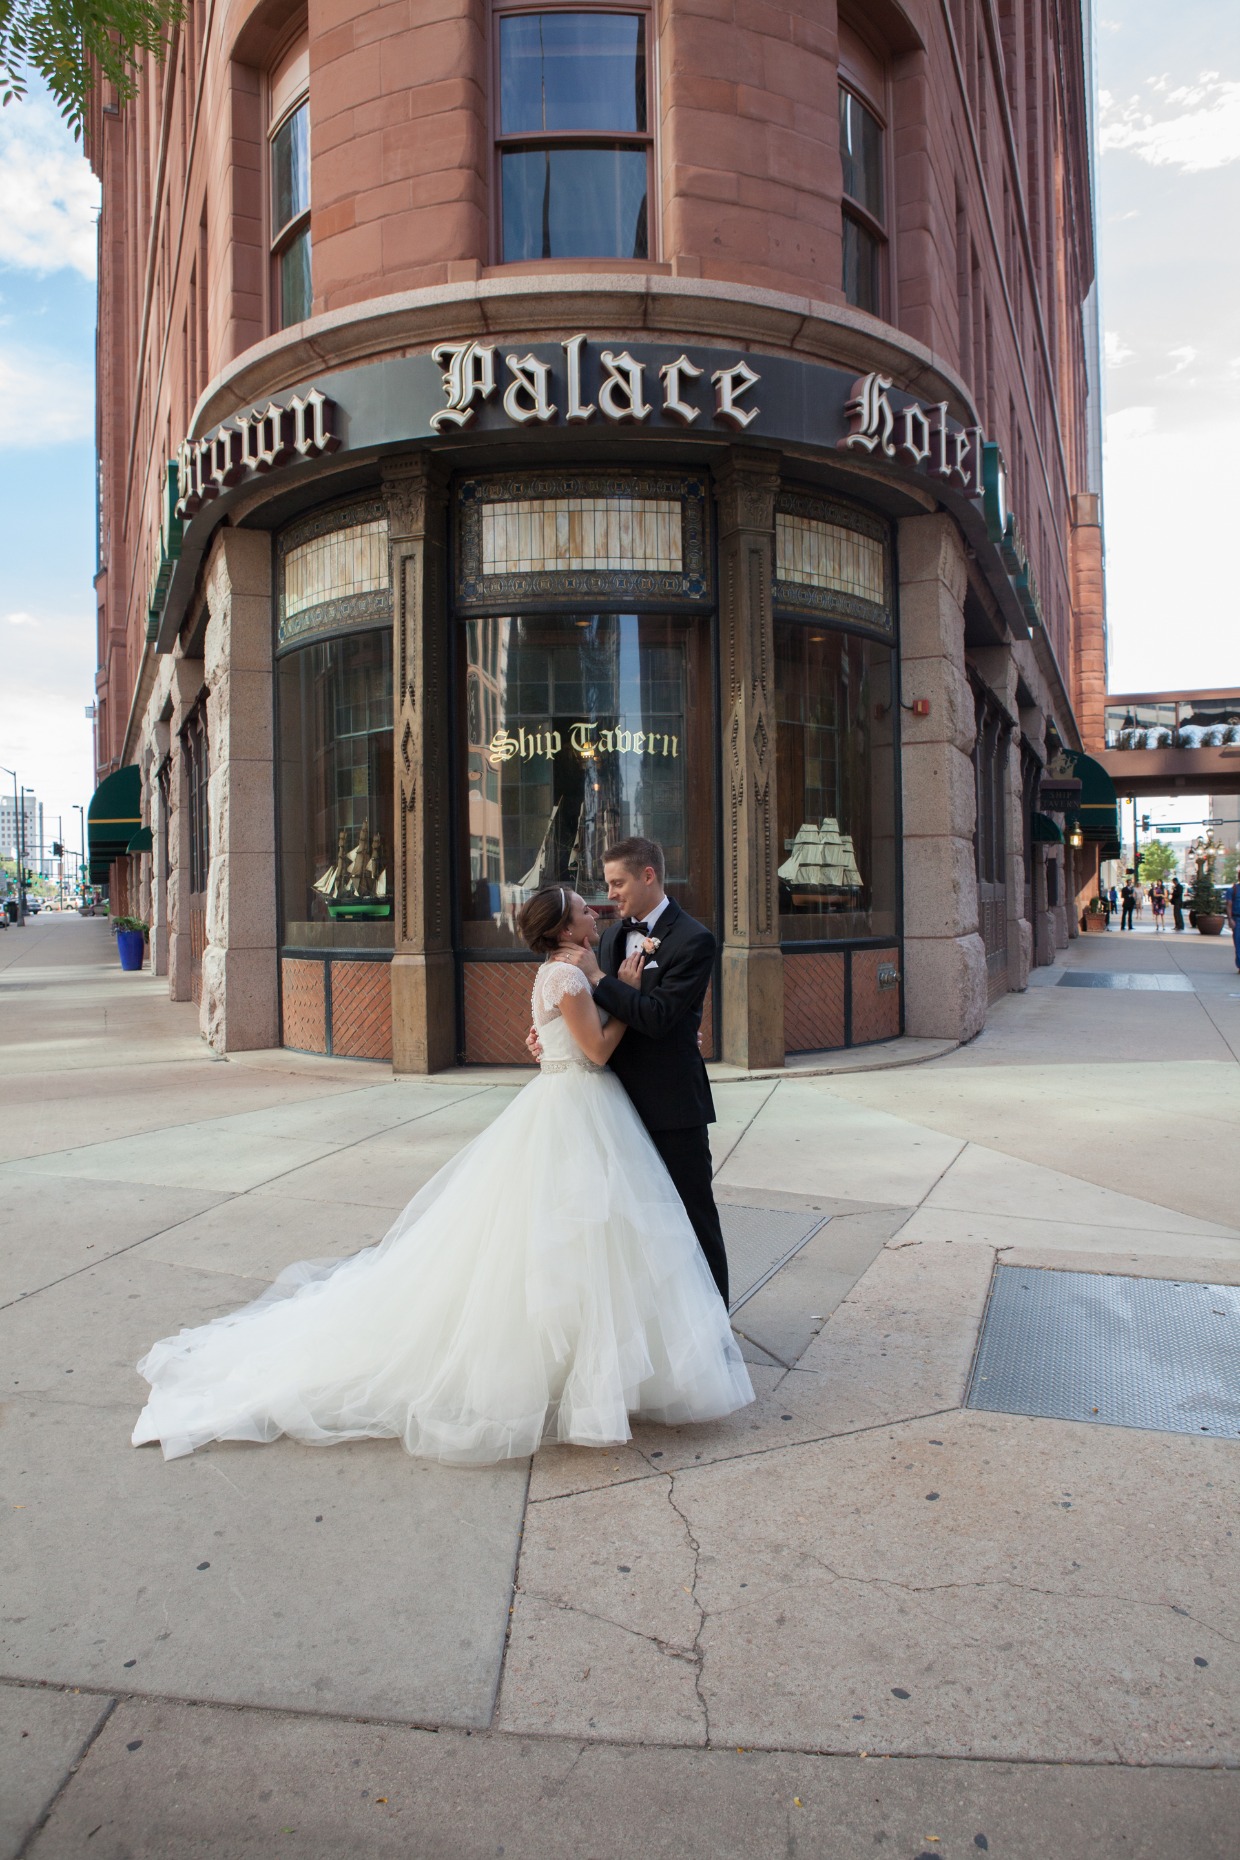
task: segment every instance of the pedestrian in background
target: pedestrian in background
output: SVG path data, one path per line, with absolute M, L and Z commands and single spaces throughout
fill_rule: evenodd
M 1240 875 L 1227 891 L 1227 923 L 1232 935 L 1237 970 L 1240 971 L 1240 894 Z
M 1134 884 L 1135 914 L 1137 922 L 1142 919 L 1146 898 L 1145 887 L 1139 881 Z
M 1121 931 L 1134 929 L 1135 888 L 1131 881 L 1126 881 L 1120 894 L 1122 905 L 1120 927 Z
M 1184 887 L 1178 875 L 1171 886 L 1171 903 L 1173 914 L 1174 929 L 1178 932 L 1182 932 L 1185 928 L 1183 912 L 1184 896 Z
M 1155 932 L 1162 932 L 1165 928 L 1165 917 L 1167 897 L 1165 887 L 1162 881 L 1156 881 L 1151 889 L 1150 896 Z
M 1107 925 L 1108 929 L 1112 928 L 1112 918 L 1118 915 L 1120 908 L 1119 895 L 1116 886 L 1112 883 L 1108 895 L 1108 914 Z

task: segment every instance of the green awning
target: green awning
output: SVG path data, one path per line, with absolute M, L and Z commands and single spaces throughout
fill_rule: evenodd
M 128 765 L 107 776 L 97 789 L 89 805 L 87 817 L 87 833 L 92 882 L 104 882 L 96 873 L 104 873 L 114 860 L 124 857 L 130 849 L 130 841 L 143 825 L 141 817 L 141 773 L 138 765 Z
M 1062 830 L 1046 812 L 1034 811 L 1031 817 L 1032 837 L 1033 843 L 1056 844 L 1063 844 L 1064 836 Z
M 151 829 L 145 825 L 135 831 L 128 842 L 127 851 L 132 854 L 151 851 L 153 844 L 153 837 Z
M 1071 810 L 1086 842 L 1095 843 L 1108 842 L 1119 838 L 1119 822 L 1118 801 L 1112 778 L 1099 762 L 1083 752 L 1060 749 L 1057 753 L 1052 764 L 1054 772 L 1080 780 L 1080 794 L 1073 802 Z

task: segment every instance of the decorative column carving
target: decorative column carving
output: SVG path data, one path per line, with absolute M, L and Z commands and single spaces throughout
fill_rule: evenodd
M 772 606 L 775 501 L 779 483 L 779 459 L 768 453 L 737 448 L 717 477 L 720 578 L 720 711 L 723 732 L 724 804 L 723 862 L 722 1057 L 746 1068 L 784 1064 L 783 966 L 779 942 L 775 778 L 774 645 Z
M 447 488 L 445 476 L 435 460 L 424 454 L 391 463 L 384 471 L 383 484 L 388 509 L 393 623 L 395 834 L 394 861 L 395 949 L 392 967 L 393 1069 L 398 1073 L 430 1073 L 454 1064 L 456 1043 L 450 896 L 451 892 L 449 722 L 451 700 L 446 573 Z

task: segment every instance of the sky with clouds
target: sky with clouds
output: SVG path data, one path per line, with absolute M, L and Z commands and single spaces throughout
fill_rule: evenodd
M 1240 241 L 1240 3 L 1222 0 L 1099 0 L 1097 19 L 1099 173 L 1098 226 L 1106 366 L 1105 494 L 1111 690 L 1240 683 L 1240 642 L 1231 537 L 1240 514 Z M 43 799 L 48 823 L 59 813 L 73 843 L 72 806 L 92 792 L 91 734 L 83 712 L 94 696 L 93 366 L 96 184 L 46 96 L 35 93 L 29 102 L 0 109 L 0 759 Z

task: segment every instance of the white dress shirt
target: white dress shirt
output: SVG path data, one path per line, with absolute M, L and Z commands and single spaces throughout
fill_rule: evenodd
M 653 936 L 656 932 L 657 921 L 667 907 L 669 900 L 666 895 L 662 899 L 646 916 L 647 934 Z M 631 930 L 626 933 L 625 959 L 641 950 L 643 938 L 640 932 Z M 652 961 L 657 967 L 657 957 L 647 957 L 647 966 L 651 966 Z

